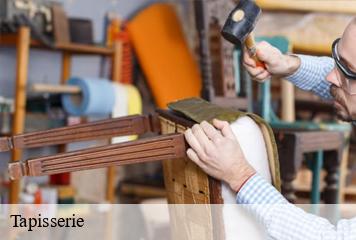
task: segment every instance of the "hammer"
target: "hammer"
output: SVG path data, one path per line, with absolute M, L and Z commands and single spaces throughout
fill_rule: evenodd
M 222 36 L 228 41 L 234 44 L 243 43 L 244 42 L 249 54 L 255 61 L 257 66 L 265 68 L 265 64 L 258 59 L 256 53 L 256 46 L 252 31 L 253 31 L 259 16 L 261 14 L 261 10 L 253 1 L 247 0 L 240 0 L 238 4 L 232 11 L 229 15 L 225 23 L 221 32 Z

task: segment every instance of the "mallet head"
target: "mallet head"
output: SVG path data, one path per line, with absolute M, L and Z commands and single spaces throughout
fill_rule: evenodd
M 238 4 L 229 15 L 225 23 L 221 33 L 224 38 L 230 42 L 234 44 L 243 43 L 247 37 L 253 30 L 255 26 L 259 16 L 261 14 L 261 10 L 253 1 L 249 0 L 240 0 Z

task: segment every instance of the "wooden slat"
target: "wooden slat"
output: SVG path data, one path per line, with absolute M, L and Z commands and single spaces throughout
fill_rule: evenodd
M 30 40 L 30 46 L 34 48 L 44 49 L 48 50 L 57 51 L 64 51 L 72 54 L 87 55 L 87 54 L 91 55 L 112 55 L 114 51 L 113 50 L 112 48 L 90 45 L 83 44 L 69 43 L 56 44 L 56 46 L 53 50 L 45 46 L 38 41 L 34 40 Z M 2 34 L 0 37 L 0 45 L 4 45 L 15 46 L 16 44 L 16 36 L 18 35 L 12 34 Z
M 150 123 L 152 118 L 150 116 L 138 115 L 132 115 L 132 116 L 103 120 L 87 123 L 47 130 L 23 134 L 19 134 L 9 138 L 0 138 L 0 151 L 8 151 L 8 148 L 20 149 L 25 148 L 41 147 L 62 144 L 74 142 L 92 140 L 109 138 L 117 136 L 126 136 L 134 134 L 142 134 L 151 131 L 152 127 Z
M 71 52 L 69 53 L 76 54 L 83 54 L 108 55 L 112 55 L 113 53 L 113 49 L 105 47 L 99 47 L 99 46 L 80 44 L 71 43 L 67 44 L 57 44 L 55 50 L 64 51 Z
M 17 162 L 9 164 L 9 174 L 11 179 L 17 179 L 23 176 L 34 176 L 49 175 L 69 172 L 78 171 L 130 164 L 156 161 L 170 159 L 178 159 L 186 156 L 186 146 L 183 134 L 171 134 L 152 138 L 134 141 L 91 148 L 77 151 L 30 159 L 23 163 L 21 162 Z

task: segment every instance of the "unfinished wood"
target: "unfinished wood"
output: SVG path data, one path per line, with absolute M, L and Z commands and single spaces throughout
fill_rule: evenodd
M 349 13 L 356 14 L 356 2 L 348 0 L 338 0 L 334 1 L 326 0 L 312 0 L 314 1 L 306 0 L 256 0 L 256 2 L 262 9 L 267 10 L 275 10 L 282 11 L 280 10 L 299 11 L 309 11 L 322 12 L 345 13 Z
M 83 44 L 69 43 L 59 43 L 55 45 L 55 48 L 49 48 L 38 41 L 33 39 L 29 42 L 31 47 L 53 51 L 61 51 L 79 55 L 106 55 L 110 56 L 113 54 L 114 50 L 111 48 L 100 46 Z M 16 44 L 16 39 L 17 34 L 1 34 L 0 39 L 0 45 L 13 46 L 17 45 Z
M 281 120 L 282 120 L 286 122 L 291 122 L 291 123 L 295 121 L 295 105 L 294 107 L 295 102 L 294 85 L 290 82 L 284 79 L 281 79 Z
M 29 56 L 30 32 L 28 28 L 24 27 L 20 27 L 18 31 L 18 36 L 16 45 L 17 51 L 16 75 L 15 100 L 15 108 L 12 133 L 15 134 L 21 134 L 24 130 L 25 119 L 26 103 L 26 89 L 28 72 Z M 18 203 L 20 190 L 19 181 L 10 181 L 10 203 L 14 204 Z M 13 162 L 22 158 L 22 151 L 18 150 L 13 150 L 11 158 Z
M 164 170 L 165 188 L 166 186 L 168 201 L 169 203 L 186 204 L 192 204 L 196 203 L 201 204 L 210 204 L 209 185 L 208 176 L 196 165 L 186 157 L 177 161 L 169 160 L 162 162 Z M 177 127 L 176 123 L 164 118 L 160 118 L 161 122 L 161 126 L 162 134 L 169 134 L 179 132 L 183 132 L 186 128 L 182 126 Z
M 61 94 L 77 94 L 81 93 L 81 89 L 80 88 L 76 86 L 66 85 L 56 85 L 44 84 L 40 84 L 36 83 L 38 84 L 33 84 L 31 87 L 31 91 L 35 93 L 42 93 Z

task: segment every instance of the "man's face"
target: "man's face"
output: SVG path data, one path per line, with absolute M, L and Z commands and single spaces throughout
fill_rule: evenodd
M 356 89 L 356 80 L 349 80 L 335 64 L 334 70 L 327 75 L 327 80 L 333 84 L 330 91 L 332 96 L 334 97 L 334 105 L 337 114 L 340 119 L 347 121 L 356 120 L 356 95 L 348 89 Z M 356 24 L 350 24 L 346 29 L 341 39 L 337 45 L 337 50 L 340 57 L 344 65 L 352 71 L 356 73 L 356 44 L 355 46 L 356 38 Z M 349 86 L 345 88 L 345 82 L 349 82 Z

